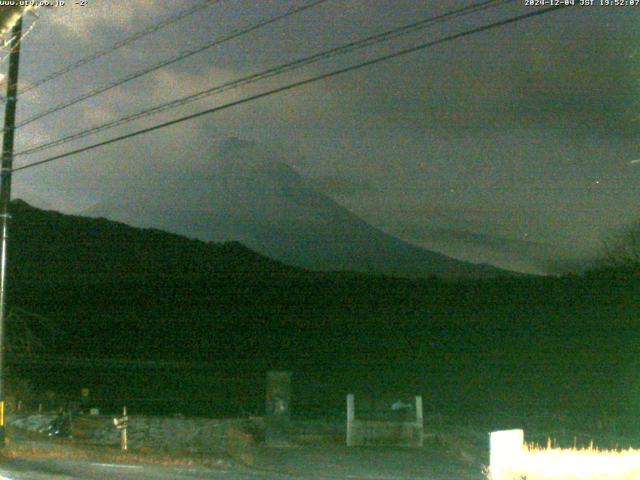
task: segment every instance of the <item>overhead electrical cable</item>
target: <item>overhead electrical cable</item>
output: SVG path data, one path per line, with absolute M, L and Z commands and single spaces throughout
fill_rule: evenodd
M 13 172 L 25 170 L 71 156 L 124 140 L 213 113 L 224 110 L 272 95 L 290 90 L 349 72 L 355 71 L 384 61 L 439 45 L 471 35 L 493 29 L 566 8 L 569 5 L 560 5 L 541 9 L 488 24 L 407 48 L 346 67 L 285 85 L 241 99 L 149 127 L 70 151 L 12 169 Z
M 31 154 L 65 144 L 71 141 L 86 137 L 142 118 L 197 101 L 201 99 L 278 75 L 330 58 L 345 54 L 405 35 L 418 31 L 434 24 L 444 22 L 460 16 L 467 15 L 483 10 L 514 2 L 516 0 L 488 0 L 482 2 L 434 16 L 381 33 L 377 34 L 308 56 L 291 62 L 287 62 L 260 72 L 214 86 L 202 91 L 148 108 L 132 114 L 126 115 L 112 121 L 71 134 L 61 138 L 31 146 L 15 153 L 14 156 L 21 156 Z
M 28 92 L 37 88 L 48 82 L 113 52 L 161 29 L 179 21 L 184 18 L 200 11 L 214 4 L 218 3 L 223 0 L 205 0 L 189 8 L 178 12 L 154 24 L 116 42 L 54 72 L 24 87 L 21 87 L 21 96 Z
M 20 38 L 14 38 L 8 39 L 5 43 L 5 47 L 9 47 L 6 55 L 0 59 L 0 63 L 4 63 L 10 56 L 12 51 L 16 48 L 18 44 L 21 44 L 24 39 L 32 32 L 36 24 L 39 19 L 39 17 L 32 13 L 34 12 L 30 10 L 28 11 L 33 14 L 35 18 L 34 18 L 29 26 L 26 30 L 21 32 Z M 25 17 L 27 15 L 23 15 L 23 22 Z
M 315 0 L 300 7 L 293 8 L 282 14 L 267 19 L 239 30 L 235 30 L 228 34 L 213 40 L 204 45 L 199 46 L 179 53 L 167 59 L 153 65 L 127 75 L 109 84 L 93 89 L 74 98 L 35 115 L 23 121 L 17 123 L 14 129 L 20 128 L 42 118 L 65 109 L 78 103 L 103 93 L 162 68 L 182 60 L 213 47 L 247 34 L 259 29 L 316 6 L 330 0 Z

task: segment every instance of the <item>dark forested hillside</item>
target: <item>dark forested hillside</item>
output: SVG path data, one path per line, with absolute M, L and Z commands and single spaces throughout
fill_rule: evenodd
M 104 219 L 93 219 L 40 210 L 18 200 L 13 202 L 10 249 L 11 261 L 9 265 L 12 279 L 17 282 L 67 281 L 78 284 L 88 284 L 154 277 L 189 278 L 195 276 L 210 276 L 228 273 L 239 274 L 288 274 L 300 271 L 255 253 L 236 242 L 217 244 L 207 243 L 152 229 L 140 229 Z
M 615 409 L 627 411 L 640 405 L 634 396 L 640 393 L 640 346 L 640 282 L 637 275 L 612 269 L 579 276 L 537 278 L 519 277 L 472 281 L 416 280 L 348 273 L 312 273 L 267 259 L 236 243 L 209 244 L 158 231 L 137 229 L 100 219 L 88 219 L 37 210 L 21 202 L 14 203 L 10 250 L 10 305 L 48 318 L 46 329 L 36 322 L 29 327 L 44 345 L 11 364 L 13 375 L 29 378 L 45 387 L 75 391 L 82 383 L 110 395 L 144 397 L 149 387 L 167 393 L 163 385 L 181 385 L 170 395 L 186 398 L 212 384 L 208 375 L 227 378 L 261 377 L 268 367 L 293 369 L 302 399 L 306 390 L 328 405 L 342 405 L 342 394 L 349 389 L 391 390 L 423 393 L 431 409 L 483 410 L 583 408 L 592 411 Z M 164 361 L 209 362 L 207 374 L 138 372 L 124 384 L 114 383 L 113 374 L 122 379 L 123 372 L 93 368 L 67 371 L 37 360 L 51 355 L 87 358 L 119 358 Z M 247 398 L 263 398 L 255 382 L 243 391 Z M 9 341 L 19 335 L 23 326 L 9 320 Z

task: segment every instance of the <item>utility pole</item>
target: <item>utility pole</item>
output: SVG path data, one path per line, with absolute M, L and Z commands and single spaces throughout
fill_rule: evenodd
M 9 68 L 7 80 L 7 90 L 5 110 L 3 142 L 2 147 L 2 157 L 0 167 L 0 223 L 1 227 L 0 250 L 0 447 L 4 446 L 6 433 L 5 425 L 4 356 L 4 339 L 5 321 L 7 314 L 6 288 L 7 252 L 10 202 L 11 196 L 11 186 L 13 162 L 14 132 L 17 100 L 17 91 L 21 35 L 22 31 L 22 17 L 20 17 L 12 29 L 11 34 L 12 44 L 9 59 Z

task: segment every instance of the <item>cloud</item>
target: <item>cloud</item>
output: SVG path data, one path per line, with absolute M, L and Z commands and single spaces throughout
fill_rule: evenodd
M 618 190 L 589 190 L 584 179 L 603 178 L 608 186 L 608 174 L 620 171 L 620 161 L 640 147 L 629 134 L 639 131 L 640 59 L 637 25 L 612 9 L 572 9 L 454 42 L 209 115 L 71 158 L 21 177 L 23 185 L 37 184 L 43 197 L 58 188 L 56 203 L 70 205 L 106 195 L 125 182 L 128 188 L 152 188 L 155 182 L 199 180 L 210 163 L 216 142 L 234 135 L 285 151 L 285 161 L 316 182 L 316 188 L 337 196 L 353 211 L 365 211 L 369 219 L 396 218 L 417 224 L 431 218 L 446 223 L 445 214 L 427 209 L 463 209 L 483 206 L 483 212 L 457 212 L 454 226 L 491 222 L 491 234 L 516 233 L 520 225 L 541 217 L 539 230 L 576 238 L 613 216 L 606 205 L 624 205 L 629 212 L 636 212 L 637 200 L 627 201 L 622 191 L 633 179 L 617 179 Z M 129 112 L 204 89 L 313 52 L 462 5 L 463 1 L 421 2 L 402 1 L 390 12 L 388 2 L 360 0 L 356 3 L 330 2 L 305 14 L 158 71 L 19 131 L 19 147 L 113 119 Z M 20 81 L 27 83 L 187 6 L 168 0 L 124 2 L 115 9 L 107 2 L 94 2 L 86 8 L 71 6 L 47 11 L 25 45 Z M 287 8 L 284 3 L 223 2 L 210 15 L 153 35 L 20 99 L 21 119 L 89 89 L 167 57 L 186 46 L 174 39 L 187 25 L 193 36 L 182 40 L 193 44 Z M 366 51 L 206 99 L 131 124 L 87 140 L 87 144 L 221 104 L 375 55 L 465 27 L 460 23 Z M 564 221 L 570 211 L 580 220 Z M 491 21 L 481 16 L 478 23 Z
M 640 104 L 640 56 L 637 52 L 640 46 L 634 23 L 623 19 L 611 24 L 587 16 L 587 12 L 561 13 L 546 17 L 544 24 L 530 23 L 523 27 L 522 34 L 510 27 L 431 49 L 371 68 L 365 72 L 338 80 L 343 100 L 340 111 L 345 115 L 357 114 L 367 122 L 382 122 L 409 125 L 417 129 L 435 129 L 449 131 L 454 128 L 460 131 L 518 127 L 564 129 L 569 135 L 590 134 L 624 136 L 635 135 L 640 127 L 640 118 L 637 114 Z
M 67 6 L 46 10 L 46 19 L 55 25 L 55 29 L 60 33 L 70 34 L 85 41 L 90 41 L 100 29 L 127 31 L 136 31 L 141 28 L 141 24 L 152 11 L 156 17 L 158 11 L 163 10 L 158 0 L 137 0 L 133 2 L 121 2 L 116 9 L 110 2 L 92 2 L 86 6 L 73 5 L 70 1 Z

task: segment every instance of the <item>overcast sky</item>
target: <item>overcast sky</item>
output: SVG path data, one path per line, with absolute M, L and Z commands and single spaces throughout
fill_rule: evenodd
M 640 154 L 640 7 L 592 7 L 565 9 L 415 53 L 36 168 L 15 174 L 15 196 L 68 212 L 80 212 L 125 188 L 150 188 L 166 173 L 196 183 L 207 168 L 207 155 L 217 141 L 233 136 L 260 143 L 281 152 L 286 161 L 355 213 L 392 233 L 416 231 L 429 224 L 506 237 L 559 243 L 579 251 L 595 247 L 612 227 L 640 218 L 639 206 Z M 17 130 L 16 150 L 116 118 L 122 115 L 371 34 L 473 3 L 469 1 L 330 0 L 312 9 L 172 65 Z M 19 100 L 18 121 L 189 48 L 306 2 L 286 0 L 224 0 L 23 95 Z M 22 46 L 20 84 L 26 86 L 54 71 L 191 5 L 193 1 L 133 0 L 125 2 L 90 0 L 82 7 L 69 0 L 66 6 L 44 9 Z M 265 89 L 531 10 L 522 0 L 430 28 L 384 44 L 191 104 L 37 155 L 16 158 L 16 166 L 155 123 L 233 100 Z

